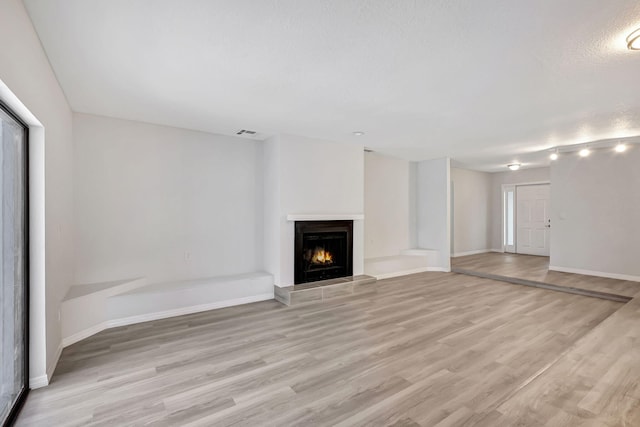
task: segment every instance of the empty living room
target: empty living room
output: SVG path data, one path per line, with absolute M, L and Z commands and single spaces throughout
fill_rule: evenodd
M 0 425 L 5 426 L 563 426 L 640 426 L 640 98 L 640 2 L 629 0 L 498 1 L 432 0 L 0 0 L 0 263 Z

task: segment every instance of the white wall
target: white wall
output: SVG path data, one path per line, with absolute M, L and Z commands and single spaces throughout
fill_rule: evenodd
M 411 217 L 410 212 L 411 189 L 410 180 L 411 163 L 405 160 L 398 159 L 374 153 L 365 153 L 365 181 L 364 206 L 365 218 L 364 225 L 365 241 L 364 254 L 365 258 L 373 258 L 398 255 L 402 251 L 412 247 L 411 236 L 412 228 L 410 222 Z
M 452 215 L 453 219 L 452 236 L 452 255 L 458 256 L 475 252 L 486 251 L 490 249 L 491 207 L 491 174 L 487 173 L 455 168 L 451 168 L 452 193 L 453 203 Z
M 450 270 L 450 209 L 451 205 L 450 194 L 450 158 L 420 161 L 417 165 L 416 180 L 417 202 L 417 239 L 419 248 L 436 250 L 439 254 L 440 261 L 438 267 L 446 271 Z
M 275 284 L 279 286 L 289 286 L 294 284 L 294 222 L 286 220 L 287 214 L 364 214 L 364 151 L 361 145 L 348 146 L 321 140 L 290 135 L 278 135 L 265 142 L 264 152 L 265 170 L 265 254 L 265 269 L 274 276 Z M 357 219 L 354 223 L 353 250 L 353 275 L 363 274 L 364 264 L 364 228 L 363 221 Z
M 523 169 L 516 171 L 509 171 L 494 173 L 491 174 L 491 222 L 490 249 L 500 251 L 502 250 L 502 184 L 520 184 L 546 182 L 550 182 L 550 168 L 544 167 L 542 168 Z
M 143 276 L 154 282 L 236 274 L 259 270 L 262 266 L 262 150 L 260 142 L 168 127 L 80 114 L 74 114 L 76 239 L 76 283 L 102 282 Z
M 573 153 L 563 154 L 551 167 L 552 194 L 551 207 L 551 266 L 563 270 L 583 272 L 613 277 L 640 280 L 640 198 L 639 194 L 640 176 L 640 145 L 634 145 L 626 153 L 616 153 L 609 149 L 595 150 L 588 158 L 582 158 Z
M 74 253 L 72 233 L 73 219 L 72 114 L 23 5 L 20 0 L 3 0 L 0 4 L 0 38 L 2 45 L 0 52 L 0 79 L 5 90 L 0 91 L 4 101 L 11 97 L 9 91 L 16 96 L 8 103 L 12 105 L 22 104 L 23 110 L 19 113 L 30 125 L 30 193 L 31 291 L 30 377 L 33 386 L 44 385 L 56 362 L 61 343 L 61 336 L 58 315 L 60 303 L 73 279 Z

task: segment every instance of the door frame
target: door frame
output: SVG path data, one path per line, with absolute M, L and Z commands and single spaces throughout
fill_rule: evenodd
M 521 186 L 544 185 L 551 185 L 551 181 L 535 181 L 533 182 L 501 184 L 501 233 L 502 253 L 516 253 L 517 241 L 517 232 L 516 234 L 517 226 L 517 187 Z M 513 252 L 508 251 L 505 240 L 506 230 L 506 208 L 505 197 L 506 191 L 514 190 L 514 209 L 513 228 L 514 243 L 508 247 L 513 246 Z

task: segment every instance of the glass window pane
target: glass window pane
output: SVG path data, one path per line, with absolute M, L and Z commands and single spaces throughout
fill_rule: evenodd
M 514 191 L 508 191 L 506 195 L 506 245 L 510 246 L 514 245 Z
M 17 121 L 0 108 L 0 163 L 1 167 L 0 180 L 0 198 L 2 202 L 0 208 L 0 262 L 1 266 L 0 283 L 0 339 L 1 343 L 0 366 L 0 422 L 4 422 L 15 404 L 22 391 L 26 389 L 25 365 L 26 311 L 25 290 L 27 285 L 25 272 L 26 260 L 25 223 L 26 207 L 26 129 Z

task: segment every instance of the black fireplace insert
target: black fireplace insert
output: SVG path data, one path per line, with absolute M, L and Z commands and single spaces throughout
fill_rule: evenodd
M 353 220 L 341 220 L 337 221 L 295 221 L 295 255 L 294 272 L 295 284 L 299 284 L 335 278 L 351 276 L 353 272 L 352 260 L 353 236 Z

